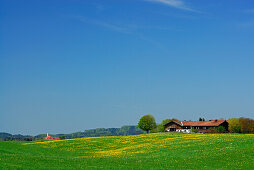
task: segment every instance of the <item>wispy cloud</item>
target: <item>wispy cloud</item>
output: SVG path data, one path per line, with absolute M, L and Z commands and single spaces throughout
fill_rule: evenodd
M 254 14 L 254 9 L 247 9 L 249 10 L 244 10 L 244 13 L 250 14 Z
M 143 27 L 135 25 L 124 25 L 118 24 L 118 25 L 102 21 L 94 19 L 81 16 L 74 16 L 71 18 L 75 18 L 87 24 L 96 25 L 96 26 L 105 28 L 109 30 L 121 33 L 126 34 L 133 36 L 150 43 L 159 48 L 165 50 L 163 51 L 167 51 L 167 50 L 163 44 L 147 37 L 138 31 L 140 29 L 144 29 L 148 27 Z M 150 27 L 150 29 L 162 29 L 167 30 L 171 28 L 163 27 Z
M 240 27 L 245 29 L 249 29 L 253 30 L 254 26 L 254 20 L 250 20 L 248 21 L 243 22 L 239 23 L 238 22 L 238 26 L 240 26 Z
M 115 31 L 122 33 L 125 33 L 128 34 L 132 32 L 127 28 L 122 26 L 118 26 L 118 25 L 105 22 L 98 20 L 88 18 L 79 16 L 80 17 L 75 17 L 78 19 L 82 22 L 89 24 L 95 25 L 109 29 Z
M 187 6 L 184 2 L 185 1 L 179 0 L 143 0 L 145 1 L 157 3 L 159 3 L 170 6 L 176 8 L 188 11 L 195 12 L 196 12 L 200 13 L 200 11 L 195 10 Z

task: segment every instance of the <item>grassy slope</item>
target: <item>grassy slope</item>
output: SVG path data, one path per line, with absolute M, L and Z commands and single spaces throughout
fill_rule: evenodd
M 127 169 L 134 168 L 145 169 L 149 168 L 162 169 L 181 169 L 185 168 L 190 169 L 213 169 L 217 168 L 230 169 L 254 169 L 254 135 L 230 134 L 192 134 L 164 133 L 162 134 L 138 135 L 132 136 L 110 137 L 84 138 L 56 141 L 30 142 L 0 142 L 0 168 L 21 168 L 46 169 L 50 168 L 77 169 L 85 168 L 89 169 L 104 168 L 112 169 L 117 168 Z

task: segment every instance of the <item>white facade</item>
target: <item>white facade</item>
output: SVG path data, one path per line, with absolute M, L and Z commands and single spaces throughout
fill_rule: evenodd
M 176 132 L 189 133 L 191 133 L 191 129 L 176 129 Z
M 191 129 L 177 129 L 174 131 L 170 131 L 169 129 L 165 131 L 170 132 L 176 132 L 187 133 L 191 133 Z

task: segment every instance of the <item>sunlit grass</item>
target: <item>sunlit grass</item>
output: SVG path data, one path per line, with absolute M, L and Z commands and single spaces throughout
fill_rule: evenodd
M 137 135 L 129 136 L 101 137 L 94 137 L 63 140 L 40 141 L 30 142 L 0 142 L 0 162 L 5 162 L 0 164 L 0 167 L 26 168 L 31 167 L 36 169 L 41 168 L 49 168 L 52 166 L 60 168 L 68 168 L 72 169 L 83 168 L 127 168 L 135 168 L 144 169 L 148 168 L 163 169 L 173 168 L 180 169 L 184 168 L 191 169 L 203 168 L 208 169 L 220 168 L 229 169 L 254 169 L 254 134 L 190 134 L 168 133 L 162 133 L 160 134 Z

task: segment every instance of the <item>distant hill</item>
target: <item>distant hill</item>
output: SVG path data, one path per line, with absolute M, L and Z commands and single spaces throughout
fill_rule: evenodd
M 134 135 L 143 134 L 144 132 L 136 126 L 123 126 L 120 128 L 99 128 L 86 130 L 83 132 L 78 132 L 67 134 L 50 134 L 50 136 L 57 137 L 61 137 L 61 136 L 67 139 L 77 138 L 86 137 L 90 137 L 109 136 L 119 136 Z M 23 140 L 27 138 L 41 139 L 47 135 L 45 134 L 41 134 L 34 136 L 25 136 L 18 134 L 20 135 L 14 135 L 7 133 L 2 132 L 1 134 L 0 132 L 0 137 L 3 141 L 3 139 L 10 140 Z
M 12 134 L 7 133 L 3 132 L 0 132 L 0 138 L 12 137 Z
M 9 140 L 24 140 L 29 138 L 33 138 L 33 136 L 26 135 L 16 134 L 18 135 L 13 135 L 9 133 L 1 132 L 0 133 L 0 139 Z
M 143 134 L 144 132 L 136 126 L 123 126 L 120 128 L 101 128 L 85 130 L 84 132 L 79 132 L 68 134 L 63 135 L 67 138 L 74 138 L 87 137 L 91 137 L 108 136 L 119 136 L 134 135 Z M 56 136 L 60 136 L 64 134 L 58 134 L 60 135 L 56 135 Z

